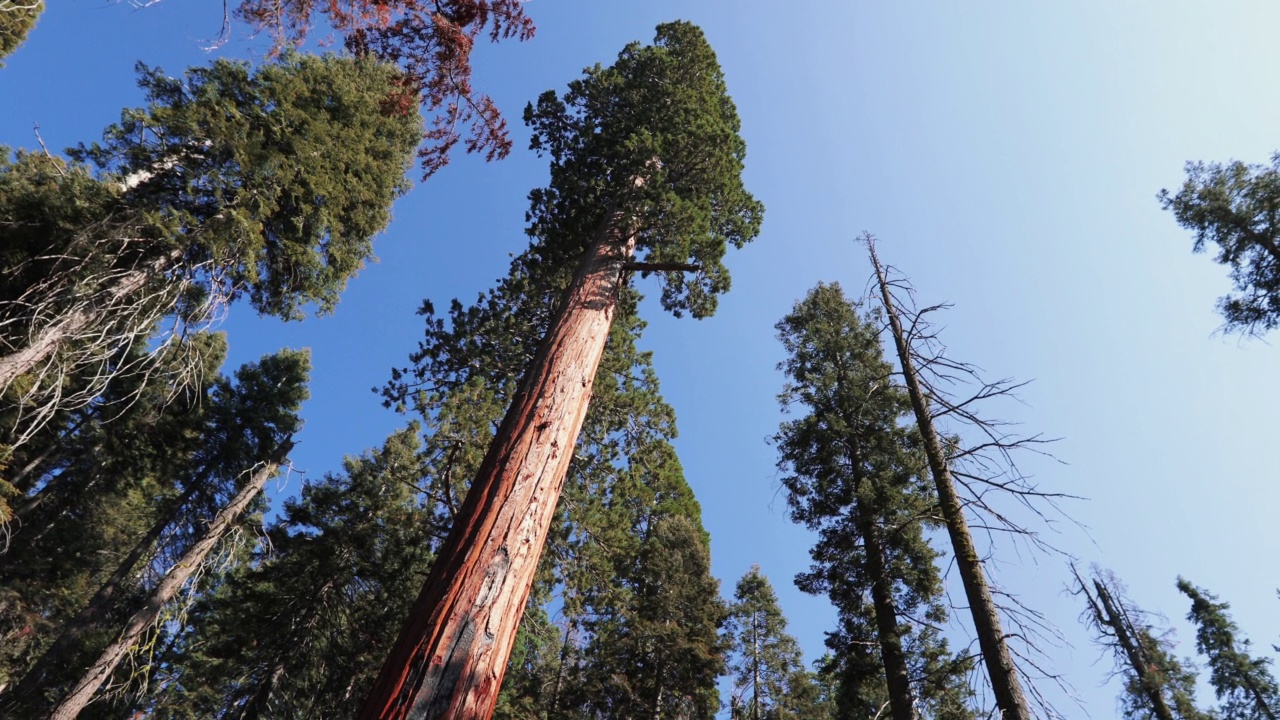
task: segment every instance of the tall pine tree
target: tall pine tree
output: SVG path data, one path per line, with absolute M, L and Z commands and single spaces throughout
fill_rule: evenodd
M 970 664 L 952 656 L 929 626 L 944 620 L 941 578 L 934 561 L 938 554 L 925 540 L 923 522 L 934 514 L 936 499 L 929 487 L 918 435 L 903 426 L 912 408 L 906 395 L 893 381 L 893 369 L 884 359 L 878 332 L 836 284 L 819 284 L 776 326 L 788 356 L 780 366 L 789 380 L 780 398 L 784 408 L 802 411 L 800 418 L 783 423 L 776 438 L 792 518 L 819 533 L 811 570 L 796 579 L 805 592 L 828 594 L 839 613 L 839 629 L 828 638 L 841 673 L 842 712 L 875 715 L 886 701 L 895 720 L 912 720 L 933 703 L 941 703 L 936 717 L 966 717 L 964 679 Z
M 739 580 L 735 589 L 734 602 L 730 607 L 728 629 L 733 659 L 730 664 L 732 685 L 731 704 L 733 717 L 754 720 L 797 718 L 791 697 L 792 691 L 804 692 L 808 687 L 800 689 L 791 686 L 798 681 L 807 685 L 809 680 L 805 675 L 800 648 L 795 639 L 786 633 L 786 622 L 771 584 L 756 565 Z

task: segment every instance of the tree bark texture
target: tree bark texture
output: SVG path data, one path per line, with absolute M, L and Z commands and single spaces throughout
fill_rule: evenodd
M 256 470 L 238 493 L 215 517 L 204 534 L 165 575 L 142 607 L 128 621 L 118 639 L 106 648 L 98 659 L 53 711 L 49 720 L 74 720 L 146 630 L 156 619 L 166 604 L 171 601 L 221 540 L 249 507 L 293 447 L 292 439 L 287 439 L 278 446 L 269 459 Z
M 973 541 L 943 446 L 929 410 L 928 399 L 921 386 L 908 343 L 890 294 L 887 280 L 872 243 L 867 243 L 912 406 L 914 411 L 941 509 L 971 612 L 980 649 L 1002 720 L 1031 720 L 1032 714 L 1006 641 L 997 606 L 993 598 L 979 554 Z
M 556 315 L 490 447 L 407 622 L 380 673 L 360 716 L 364 720 L 477 720 L 491 717 L 535 572 L 574 451 L 625 275 L 621 266 L 634 255 L 635 242 L 622 212 L 614 209 L 606 217 L 585 254 Z

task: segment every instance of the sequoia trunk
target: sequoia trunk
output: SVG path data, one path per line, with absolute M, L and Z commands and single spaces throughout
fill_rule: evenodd
M 980 557 L 973 541 L 943 446 L 932 420 L 927 398 L 921 386 L 908 343 L 890 293 L 886 278 L 872 244 L 868 241 L 868 247 L 912 406 L 914 411 L 943 516 L 952 545 L 956 564 L 971 611 L 980 648 L 996 702 L 1003 720 L 1031 720 L 1032 714 L 1005 639 L 998 610 L 990 589 Z
M 620 288 L 625 281 L 623 265 L 634 253 L 635 244 L 620 210 L 608 213 L 587 251 L 493 441 L 404 628 L 383 667 L 360 716 L 364 720 L 478 720 L 491 716 L 534 576 L 588 406 L 594 379 L 605 348 Z

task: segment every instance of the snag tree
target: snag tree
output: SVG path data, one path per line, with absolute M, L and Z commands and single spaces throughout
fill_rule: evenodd
M 984 381 L 974 366 L 948 358 L 926 316 L 943 305 L 914 310 L 895 297 L 898 292 L 911 290 L 901 280 L 891 280 L 876 254 L 873 237 L 863 235 L 875 273 L 875 292 L 883 308 L 900 367 L 900 372 L 936 494 L 938 510 L 946 529 L 972 617 L 982 658 L 999 712 L 1005 720 L 1029 720 L 1034 714 L 1015 658 L 1038 650 L 1036 640 L 1045 640 L 1045 631 L 1057 634 L 1042 615 L 993 586 L 965 514 L 974 513 L 984 529 L 1009 533 L 1042 549 L 1051 549 L 1035 532 L 995 505 L 1001 497 L 1011 498 L 1038 517 L 1058 510 L 1057 501 L 1070 495 L 1044 491 L 1020 470 L 1012 454 L 1050 441 L 1036 435 L 1024 437 L 1008 432 L 1008 423 L 983 417 L 977 409 L 982 402 L 1010 396 L 1022 385 L 1005 380 Z M 940 422 L 949 420 L 967 428 L 975 437 L 968 445 L 960 436 L 944 434 Z M 1056 714 L 1031 683 L 1030 695 L 1048 714 Z M 1002 614 L 1016 626 L 1016 633 L 1003 630 Z M 956 397 L 955 388 L 974 388 L 969 397 Z M 1010 638 L 1018 638 L 1022 652 L 1014 651 Z
M 1194 703 L 1196 672 L 1173 655 L 1173 645 L 1168 632 L 1158 633 L 1151 615 L 1135 605 L 1125 594 L 1125 587 L 1113 574 L 1095 567 L 1086 581 L 1072 565 L 1075 582 L 1072 592 L 1083 596 L 1088 605 L 1081 619 L 1095 632 L 1095 641 L 1114 652 L 1116 673 L 1126 682 L 1122 698 L 1123 716 L 1135 720 L 1151 718 L 1155 720 L 1206 720 L 1216 716 L 1199 710 Z
M 628 287 L 629 271 L 663 272 L 663 304 L 669 311 L 703 317 L 714 312 L 716 295 L 728 289 L 729 275 L 721 260 L 729 244 L 740 247 L 757 235 L 762 209 L 740 182 L 746 146 L 738 134 L 738 119 L 713 52 L 698 27 L 682 22 L 659 26 L 654 45 L 630 44 L 611 68 L 593 67 L 561 97 L 550 91 L 526 110 L 526 120 L 534 129 L 532 147 L 551 156 L 551 185 L 531 193 L 532 258 L 573 277 L 486 455 L 412 613 L 388 659 L 361 716 L 365 718 L 486 718 L 490 716 L 584 417 L 620 294 Z

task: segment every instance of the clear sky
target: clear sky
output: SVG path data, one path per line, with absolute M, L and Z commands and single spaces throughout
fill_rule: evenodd
M 535 0 L 527 6 L 539 29 L 534 41 L 477 48 L 477 82 L 511 118 L 517 150 L 499 165 L 464 157 L 396 204 L 394 225 L 375 245 L 382 260 L 355 278 L 334 316 L 290 324 L 256 319 L 239 306 L 227 322 L 234 366 L 286 345 L 312 347 L 315 373 L 295 464 L 312 476 L 338 468 L 342 456 L 375 445 L 402 422 L 369 392 L 403 363 L 422 332 L 414 311 L 423 299 L 471 298 L 505 272 L 508 254 L 521 248 L 526 193 L 545 179 L 545 163 L 526 151 L 519 111 L 542 90 L 562 87 L 587 64 L 610 62 L 626 41 L 651 39 L 656 23 L 682 17 L 702 25 L 719 55 L 749 143 L 747 185 L 768 207 L 762 237 L 727 259 L 735 284 L 714 319 L 674 321 L 651 306 L 646 340 L 682 430 L 677 446 L 712 537 L 714 570 L 728 592 L 753 562 L 771 578 L 808 657 L 816 657 L 834 614 L 824 600 L 799 594 L 790 579 L 807 566 L 810 537 L 787 520 L 769 437 L 780 421 L 775 323 L 817 280 L 838 281 L 860 293 L 871 270 L 854 238 L 866 229 L 881 237 L 880 255 L 908 274 L 926 302 L 951 301 L 944 334 L 954 356 L 979 364 L 993 376 L 1034 379 L 1021 405 L 999 410 L 1031 431 L 1064 438 L 1053 450 L 1067 465 L 1027 460 L 1044 487 L 1090 497 L 1067 507 L 1088 532 L 1064 524 L 1048 538 L 1068 553 L 1115 570 L 1141 605 L 1169 615 L 1186 655 L 1195 654 L 1184 601 L 1172 586 L 1178 573 L 1224 597 L 1259 653 L 1280 639 L 1279 575 L 1265 558 L 1280 555 L 1274 413 L 1280 402 L 1276 346 L 1219 335 L 1213 301 L 1229 287 L 1224 269 L 1190 252 L 1191 240 L 1156 203 L 1158 190 L 1179 185 L 1187 159 L 1265 161 L 1280 145 L 1278 5 L 1247 0 L 900 2 L 728 2 Z M 58 0 L 0 74 L 0 143 L 34 148 L 33 123 L 52 150 L 97 138 L 123 107 L 141 104 L 131 68 L 138 59 L 174 72 L 211 58 L 259 56 L 269 42 L 242 37 L 211 54 L 200 49 L 221 25 L 221 3 L 166 0 L 142 9 L 101 0 Z M 1068 676 L 1082 705 L 1057 698 L 1066 717 L 1114 717 L 1116 684 L 1104 685 L 1110 667 L 1079 626 L 1063 560 L 1000 546 L 995 570 L 1003 583 L 1059 626 L 1072 647 L 1049 648 L 1049 667 Z M 277 492 L 297 491 L 297 476 Z

